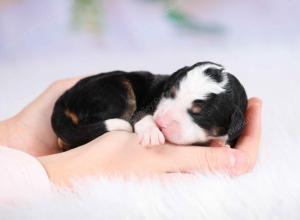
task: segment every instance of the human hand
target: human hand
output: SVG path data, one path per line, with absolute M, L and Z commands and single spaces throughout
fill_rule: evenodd
M 74 85 L 80 78 L 80 77 L 75 78 L 60 80 L 53 83 L 37 98 L 33 102 L 28 105 L 19 113 L 15 116 L 7 120 L 0 122 L 0 144 L 18 149 L 35 156 L 46 155 L 59 152 L 59 148 L 57 146 L 57 137 L 54 133 L 51 126 L 51 120 L 50 120 L 54 105 L 56 101 L 62 93 Z
M 126 177 L 132 175 L 141 176 L 145 176 L 178 172 L 226 172 L 233 176 L 240 175 L 249 171 L 254 167 L 257 157 L 261 132 L 261 101 L 255 97 L 249 100 L 246 116 L 247 125 L 237 144 L 235 149 L 224 147 L 206 147 L 184 146 L 177 146 L 166 144 L 146 149 L 140 145 L 138 135 L 132 133 L 122 132 L 110 132 L 103 135 L 91 142 L 83 146 L 61 153 L 38 158 L 46 170 L 51 181 L 56 184 L 68 185 L 73 178 L 98 175 L 103 175 L 110 176 L 114 175 Z

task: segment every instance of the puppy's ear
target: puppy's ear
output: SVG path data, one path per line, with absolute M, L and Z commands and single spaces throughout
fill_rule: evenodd
M 189 67 L 183 67 L 172 74 L 165 84 L 164 89 L 164 96 L 165 94 L 168 98 L 170 96 L 172 89 L 174 89 L 178 88 L 179 84 L 181 80 L 181 79 L 185 77 L 189 69 Z
M 227 144 L 228 144 L 233 147 L 236 143 L 238 138 L 241 134 L 246 124 L 245 121 L 244 115 L 240 108 L 241 107 L 236 106 L 234 111 L 232 115 L 231 116 L 231 121 L 228 132 L 228 137 Z
M 221 72 L 225 69 L 223 68 L 220 69 L 216 68 L 209 68 L 205 70 L 204 73 L 205 74 L 211 78 L 213 80 L 219 83 L 223 81 L 224 74 Z

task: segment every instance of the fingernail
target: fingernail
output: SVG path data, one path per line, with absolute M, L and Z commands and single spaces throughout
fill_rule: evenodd
M 263 102 L 260 98 L 255 98 L 255 101 L 252 105 L 262 106 Z

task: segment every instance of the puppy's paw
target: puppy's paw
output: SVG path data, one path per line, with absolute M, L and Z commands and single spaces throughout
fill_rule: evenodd
M 156 125 L 154 121 L 153 120 L 152 116 L 148 115 L 149 116 L 146 116 L 138 122 L 136 123 L 134 127 L 135 131 L 139 136 L 139 143 L 144 146 L 157 145 L 164 144 L 165 142 L 165 138 L 163 134 Z
M 141 134 L 137 134 L 139 135 L 139 143 L 143 146 L 160 145 L 165 143 L 165 138 L 162 132 L 156 127 L 151 127 L 153 128 L 150 128 Z

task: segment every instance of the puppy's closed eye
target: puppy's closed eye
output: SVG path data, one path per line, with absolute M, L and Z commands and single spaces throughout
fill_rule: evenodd
M 204 101 L 200 100 L 195 100 L 194 102 L 193 100 L 192 106 L 190 110 L 191 113 L 194 114 L 200 114 L 202 111 L 204 105 Z

